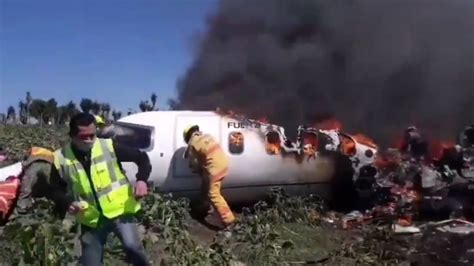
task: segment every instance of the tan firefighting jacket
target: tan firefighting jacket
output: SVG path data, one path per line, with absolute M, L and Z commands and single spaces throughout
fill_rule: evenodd
M 32 205 L 32 197 L 42 197 L 48 194 L 49 190 L 49 179 L 54 158 L 54 156 L 52 152 L 46 149 L 39 147 L 32 147 L 28 152 L 24 161 L 22 164 L 21 185 L 18 197 L 17 208 L 18 212 L 26 212 Z
M 197 132 L 192 135 L 192 136 L 189 142 L 188 147 L 188 154 L 193 167 L 194 168 L 199 171 L 205 176 L 210 178 L 213 182 L 221 181 L 228 173 L 229 160 L 227 156 L 224 152 L 219 144 L 212 136 L 208 134 L 204 134 Z

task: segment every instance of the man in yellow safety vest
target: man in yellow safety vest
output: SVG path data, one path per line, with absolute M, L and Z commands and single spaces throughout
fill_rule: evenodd
M 136 149 L 122 146 L 111 139 L 101 139 L 96 137 L 96 124 L 94 116 L 87 113 L 79 113 L 71 119 L 69 127 L 70 142 L 54 153 L 54 166 L 51 174 L 55 173 L 68 184 L 68 192 L 64 197 L 70 214 L 74 215 L 76 219 L 81 225 L 81 236 L 82 254 L 80 260 L 83 265 L 101 265 L 103 260 L 103 251 L 108 234 L 113 230 L 121 240 L 125 253 L 133 265 L 149 265 L 143 246 L 139 239 L 138 231 L 134 215 L 142 208 L 136 199 L 147 195 L 147 180 L 151 171 L 150 161 L 146 153 Z M 134 188 L 129 182 L 122 169 L 121 162 L 135 162 L 138 166 L 137 180 Z

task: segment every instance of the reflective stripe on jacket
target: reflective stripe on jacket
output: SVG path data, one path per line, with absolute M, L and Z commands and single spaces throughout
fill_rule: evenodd
M 139 202 L 135 200 L 132 187 L 128 180 L 120 168 L 113 147 L 112 139 L 103 139 L 97 138 L 94 144 L 91 153 L 91 179 L 94 187 L 92 189 L 87 174 L 82 165 L 75 156 L 70 146 L 70 144 L 55 152 L 55 165 L 62 177 L 68 181 L 76 200 L 86 201 L 89 207 L 75 216 L 79 222 L 90 227 L 96 227 L 99 219 L 100 214 L 98 210 L 93 192 L 95 189 L 100 206 L 105 217 L 111 219 L 127 213 L 136 213 L 141 207 Z
M 199 164 L 199 167 L 202 167 L 205 175 L 209 177 L 213 181 L 219 181 L 223 178 L 228 175 L 228 171 L 229 161 L 227 156 L 222 149 L 218 142 L 214 139 L 212 135 L 206 134 L 196 133 L 192 135 L 192 136 L 189 142 L 189 151 L 191 156 L 191 160 L 193 163 L 193 160 Z

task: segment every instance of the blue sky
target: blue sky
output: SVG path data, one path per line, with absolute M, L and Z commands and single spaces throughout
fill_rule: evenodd
M 175 95 L 176 81 L 190 65 L 197 42 L 196 38 L 205 30 L 207 16 L 212 13 L 216 6 L 216 0 L 115 0 L 104 1 L 0 0 L 0 113 L 6 113 L 8 106 L 12 105 L 17 108 L 19 100 L 24 98 L 26 91 L 30 91 L 33 97 L 42 98 L 55 97 L 60 105 L 72 100 L 78 103 L 83 96 L 103 102 L 109 102 L 112 106 L 125 112 L 130 108 L 138 109 L 139 100 L 147 100 L 152 92 L 157 93 L 160 106 L 165 107 L 167 99 Z

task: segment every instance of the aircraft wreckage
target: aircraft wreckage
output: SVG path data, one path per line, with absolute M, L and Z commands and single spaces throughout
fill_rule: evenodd
M 465 202 L 474 202 L 469 195 L 470 189 L 474 189 L 474 143 L 472 133 L 474 129 L 467 129 L 459 145 L 451 144 L 445 147 L 438 147 L 437 157 L 428 153 L 428 146 L 433 145 L 423 140 L 418 129 L 414 127 L 407 129 L 401 146 L 394 150 L 382 151 L 365 135 L 351 135 L 341 131 L 337 124 L 308 126 L 302 125 L 297 128 L 297 136 L 295 141 L 289 141 L 283 127 L 260 120 L 249 119 L 240 115 L 208 111 L 155 111 L 134 114 L 121 118 L 104 132 L 119 142 L 148 152 L 152 165 L 152 172 L 149 180 L 160 191 L 166 193 L 171 192 L 174 196 L 194 199 L 200 196 L 200 177 L 189 168 L 189 163 L 184 154 L 186 146 L 182 138 L 182 132 L 189 124 L 198 124 L 201 130 L 215 136 L 230 158 L 229 174 L 223 182 L 222 192 L 230 203 L 248 202 L 263 199 L 272 187 L 281 187 L 290 195 L 314 194 L 327 199 L 339 199 L 346 202 L 352 200 L 346 191 L 355 191 L 358 200 L 367 200 L 369 206 L 379 205 L 366 215 L 373 216 L 405 211 L 395 209 L 394 201 L 403 209 L 415 201 L 428 205 L 428 209 L 446 210 L 453 216 L 461 216 L 462 208 L 465 204 L 454 201 L 458 196 L 450 196 L 449 191 L 460 183 L 451 181 L 461 179 L 460 197 Z M 13 165 L 0 169 L 0 181 L 10 176 L 17 176 L 21 171 L 21 162 Z M 132 163 L 122 163 L 127 176 L 133 180 L 137 170 L 136 165 Z M 385 201 L 381 201 L 376 197 L 381 193 Z M 344 164 L 337 163 L 342 157 Z

